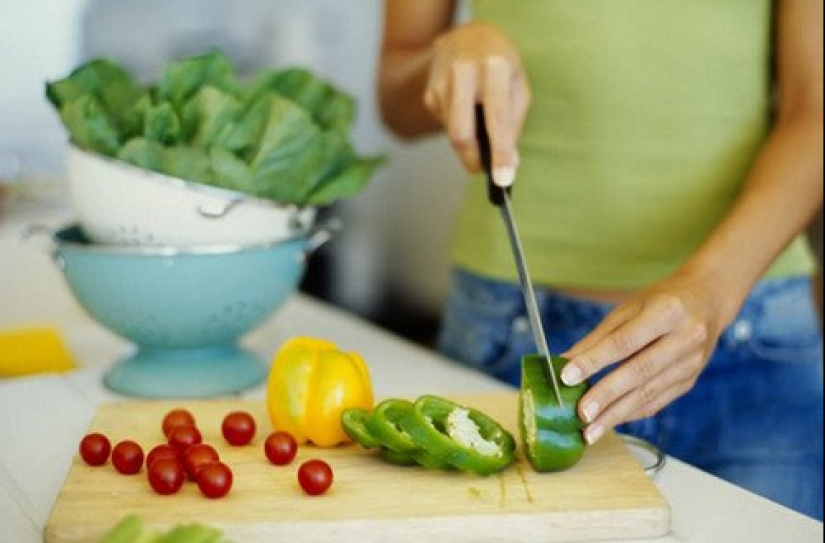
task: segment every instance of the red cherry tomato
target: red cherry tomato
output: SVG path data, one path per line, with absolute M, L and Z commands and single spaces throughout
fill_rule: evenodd
M 255 437 L 256 427 L 255 420 L 252 415 L 247 412 L 241 411 L 235 411 L 226 415 L 222 423 L 222 433 L 227 442 L 232 445 L 239 446 L 248 444 Z
M 95 466 L 99 466 L 105 464 L 109 457 L 111 450 L 111 444 L 109 440 L 105 435 L 98 433 L 91 433 L 84 436 L 79 445 L 79 452 L 81 457 L 88 465 Z
M 196 422 L 194 417 L 190 411 L 181 408 L 177 408 L 168 412 L 164 417 L 162 421 L 162 430 L 164 435 L 168 438 L 173 428 L 183 425 L 196 426 Z
M 138 473 L 142 467 L 144 459 L 144 454 L 140 445 L 133 441 L 129 440 L 125 440 L 116 444 L 111 454 L 113 464 L 116 470 L 121 473 L 126 475 L 130 475 Z
M 222 462 L 218 461 L 204 465 L 198 470 L 196 480 L 201 493 L 208 498 L 220 498 L 226 495 L 231 489 L 233 482 L 233 474 L 230 468 Z
M 170 495 L 179 491 L 183 484 L 186 478 L 184 469 L 177 458 L 162 457 L 155 460 L 148 469 L 148 481 L 153 490 L 159 494 L 164 495 Z
M 218 452 L 209 444 L 199 443 L 191 446 L 186 450 L 183 456 L 183 465 L 188 479 L 194 481 L 198 472 L 204 465 L 215 462 L 220 460 Z
M 333 472 L 330 466 L 322 460 L 316 459 L 305 461 L 299 468 L 298 473 L 298 481 L 303 490 L 309 495 L 313 496 L 322 494 L 330 488 L 333 482 Z
M 191 446 L 202 442 L 202 436 L 200 432 L 195 426 L 187 425 L 183 425 L 172 428 L 168 437 L 168 444 L 172 446 L 178 453 L 182 457 L 186 450 Z
M 173 459 L 179 462 L 179 456 L 175 448 L 168 444 L 158 444 L 152 448 L 146 456 L 146 460 L 145 464 L 147 468 L 150 468 L 154 462 L 162 458 Z
M 264 451 L 267 458 L 272 464 L 282 466 L 291 463 L 294 459 L 297 453 L 297 443 L 294 437 L 290 433 L 283 431 L 275 431 L 268 436 L 264 444 Z

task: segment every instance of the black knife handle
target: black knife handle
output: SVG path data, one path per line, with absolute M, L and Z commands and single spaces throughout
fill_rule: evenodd
M 480 159 L 487 181 L 488 200 L 495 206 L 500 207 L 504 204 L 505 190 L 509 195 L 510 188 L 505 189 L 497 185 L 493 182 L 492 152 L 490 139 L 486 124 L 484 108 L 482 104 L 475 105 L 476 131 Z

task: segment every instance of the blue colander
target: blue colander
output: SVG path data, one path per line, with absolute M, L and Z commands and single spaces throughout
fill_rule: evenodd
M 105 373 L 104 382 L 111 390 L 131 396 L 161 398 L 192 398 L 226 395 L 253 387 L 265 379 L 269 367 L 238 344 L 238 340 L 273 314 L 295 291 L 305 271 L 307 256 L 328 237 L 324 231 L 320 243 L 318 235 L 265 245 L 238 247 L 133 247 L 104 245 L 91 243 L 77 224 L 55 233 L 54 256 L 73 295 L 90 316 L 109 330 L 133 343 L 136 349 L 113 364 Z

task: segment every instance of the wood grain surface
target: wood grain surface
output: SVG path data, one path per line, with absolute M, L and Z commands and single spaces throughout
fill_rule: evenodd
M 271 427 L 262 401 L 208 400 L 204 401 L 132 401 L 102 405 L 93 420 L 89 430 L 106 433 L 113 442 L 132 438 L 147 450 L 164 440 L 160 425 L 163 415 L 173 407 L 185 407 L 194 412 L 205 441 L 215 446 L 234 472 L 234 485 L 228 497 L 212 500 L 202 496 L 194 483 L 186 483 L 179 494 L 160 497 L 149 488 L 145 469 L 133 476 L 119 475 L 110 464 L 90 468 L 77 456 L 52 509 L 43 537 L 47 543 L 93 543 L 124 514 L 137 513 L 151 526 L 164 529 L 181 522 L 202 522 L 221 529 L 235 543 L 304 542 L 421 542 L 433 538 L 446 543 L 585 541 L 660 537 L 670 529 L 669 505 L 618 436 L 611 434 L 588 450 L 579 464 L 564 473 L 536 474 L 524 458 L 500 474 L 486 477 L 385 464 L 372 453 L 354 445 L 330 449 L 302 446 L 294 463 L 283 468 L 269 464 L 261 446 Z M 334 469 L 335 483 L 324 496 L 310 497 L 302 493 L 295 476 L 301 461 L 315 457 L 328 461 Z M 258 420 L 258 434 L 251 445 L 232 447 L 221 438 L 220 424 L 224 414 L 237 409 L 249 410 Z M 494 416 L 517 435 L 517 394 L 501 394 L 453 398 Z

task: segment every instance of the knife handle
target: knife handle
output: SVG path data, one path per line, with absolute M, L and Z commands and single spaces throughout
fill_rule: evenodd
M 486 175 L 488 198 L 494 206 L 500 207 L 504 204 L 505 194 L 505 190 L 509 194 L 510 188 L 505 189 L 495 184 L 493 180 L 492 155 L 491 144 L 486 124 L 484 108 L 482 104 L 475 105 L 476 129 L 476 133 L 481 164 Z

